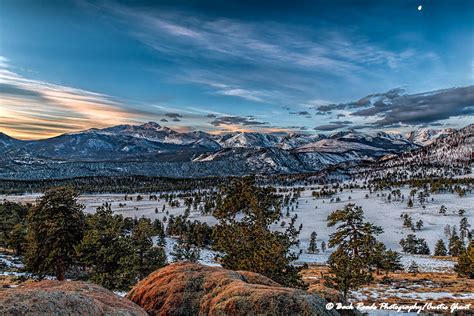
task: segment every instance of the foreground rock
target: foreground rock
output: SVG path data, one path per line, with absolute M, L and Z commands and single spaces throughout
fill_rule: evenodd
M 332 311 L 327 311 L 325 307 L 326 301 L 317 295 L 310 294 L 306 291 L 283 287 L 270 279 L 255 273 L 243 271 L 232 271 L 216 267 L 210 267 L 192 263 L 183 262 L 173 264 L 156 271 L 140 282 L 128 293 L 127 297 L 142 307 L 151 315 L 337 315 Z
M 144 310 L 132 302 L 124 298 L 120 298 L 112 292 L 98 285 L 76 281 L 46 281 L 37 282 L 21 285 L 15 288 L 0 289 L 0 315 L 107 315 L 147 315 Z

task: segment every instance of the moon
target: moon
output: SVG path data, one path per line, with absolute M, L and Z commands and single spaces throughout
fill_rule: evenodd
M 421 11 L 423 7 L 421 6 L 423 5 L 419 5 L 418 7 L 418 11 Z

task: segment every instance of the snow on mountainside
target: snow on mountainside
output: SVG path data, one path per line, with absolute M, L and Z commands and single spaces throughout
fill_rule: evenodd
M 392 160 L 387 161 L 387 164 L 413 163 L 420 164 L 443 165 L 447 166 L 458 163 L 468 163 L 473 160 L 474 142 L 474 124 L 470 125 L 443 137 L 440 137 L 421 149 L 403 154 Z
M 424 146 L 428 145 L 440 138 L 443 138 L 449 135 L 455 131 L 455 129 L 448 128 L 444 129 L 421 129 L 414 131 L 412 131 L 406 135 L 407 139 L 416 144 Z
M 436 139 L 430 144 L 419 149 L 394 155 L 378 161 L 377 163 L 367 167 L 354 167 L 355 174 L 365 174 L 375 178 L 384 179 L 388 178 L 401 180 L 401 181 L 413 178 L 442 177 L 451 177 L 464 176 L 472 172 L 474 157 L 474 123 L 464 128 L 455 131 L 446 136 Z
M 232 148 L 241 147 L 245 148 L 276 147 L 280 140 L 278 136 L 271 135 L 271 134 L 239 132 L 234 133 L 226 134 L 220 137 L 214 137 L 220 145 L 224 148 Z
M 0 159 L 0 178 L 33 177 L 64 177 L 93 175 L 97 174 L 106 175 L 141 174 L 145 175 L 187 177 L 222 175 L 241 175 L 251 173 L 291 173 L 319 171 L 329 166 L 342 163 L 356 163 L 362 161 L 375 161 L 383 157 L 397 157 L 398 154 L 417 150 L 420 146 L 401 135 L 378 132 L 365 133 L 351 130 L 335 133 L 331 135 L 295 134 L 277 135 L 273 134 L 236 132 L 217 135 L 213 135 L 199 131 L 181 133 L 155 123 L 151 122 L 139 126 L 129 125 L 122 125 L 101 129 L 93 129 L 35 141 L 20 141 L 0 133 L 0 148 L 5 153 Z M 438 152 L 437 157 L 443 155 L 443 149 L 429 149 Z M 441 139 L 448 141 L 451 135 Z M 463 151 L 452 156 L 463 155 Z

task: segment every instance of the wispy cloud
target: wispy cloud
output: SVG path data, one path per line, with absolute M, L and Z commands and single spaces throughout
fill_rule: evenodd
M 268 126 L 268 124 L 269 123 L 256 120 L 255 117 L 251 116 L 242 117 L 240 116 L 224 116 L 220 117 L 217 117 L 209 123 L 217 127 L 219 127 L 225 125 L 230 125 L 235 126 L 233 125 L 250 126 Z
M 200 14 L 162 8 L 155 10 L 132 8 L 109 2 L 105 7 L 107 11 L 130 26 L 130 35 L 159 52 L 179 67 L 181 73 L 175 75 L 176 80 L 206 86 L 215 94 L 235 97 L 252 102 L 263 102 L 281 105 L 287 103 L 304 104 L 306 100 L 319 99 L 319 95 L 334 77 L 349 83 L 360 82 L 368 78 L 372 79 L 386 75 L 388 69 L 399 71 L 419 62 L 436 61 L 437 55 L 431 52 L 420 52 L 413 48 L 391 50 L 371 41 L 352 28 L 338 29 L 328 27 L 321 21 L 321 27 L 263 21 L 253 22 L 221 17 L 217 18 Z
M 11 70 L 7 59 L 2 57 L 0 68 L 0 130 L 12 136 L 26 139 L 53 136 L 63 133 L 95 127 L 104 127 L 113 125 L 140 121 L 143 116 L 143 111 L 138 108 L 132 110 L 128 108 L 116 98 L 108 95 L 61 85 L 30 79 L 16 73 Z

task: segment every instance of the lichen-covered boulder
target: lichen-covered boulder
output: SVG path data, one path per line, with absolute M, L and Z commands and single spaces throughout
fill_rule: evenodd
M 143 309 L 128 299 L 119 297 L 112 292 L 98 285 L 85 282 L 75 281 L 57 281 L 45 280 L 40 282 L 26 283 L 14 288 L 4 288 L 0 289 L 0 315 L 112 315 L 119 315 L 123 316 L 134 315 L 148 315 Z
M 156 271 L 140 282 L 127 294 L 128 298 L 143 308 L 151 315 L 337 315 L 336 311 L 327 311 L 325 307 L 326 301 L 319 296 L 302 290 L 284 287 L 268 278 L 256 273 L 244 271 L 234 271 L 187 262 L 182 262 L 169 265 Z

